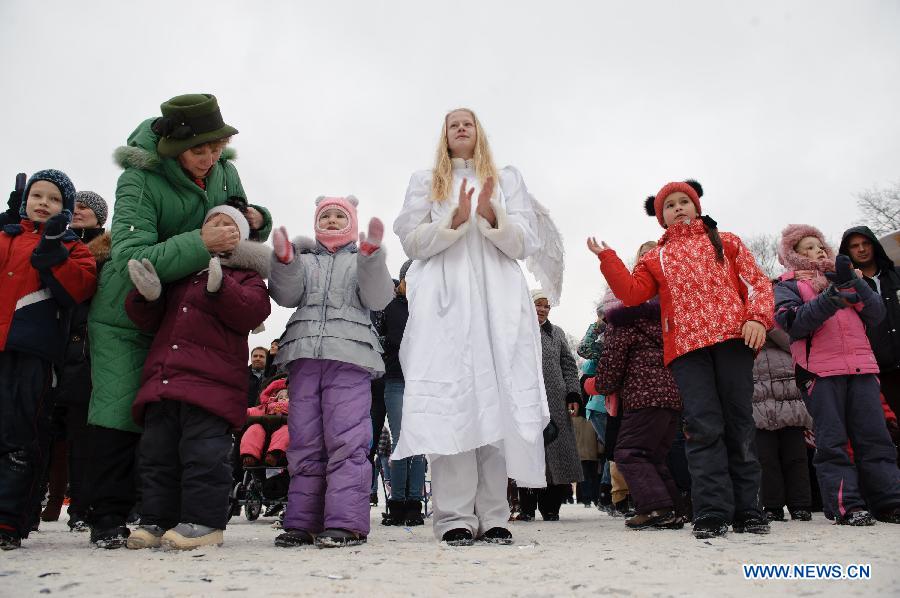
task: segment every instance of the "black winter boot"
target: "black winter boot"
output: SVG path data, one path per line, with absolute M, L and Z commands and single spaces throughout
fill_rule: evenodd
M 424 525 L 424 517 L 422 511 L 422 501 L 416 500 L 409 500 L 404 501 L 405 511 L 405 525 L 409 527 Z
M 386 511 L 382 515 L 382 520 L 381 525 L 388 526 L 401 526 L 405 525 L 406 515 L 406 501 L 402 501 L 389 499 L 386 502 Z

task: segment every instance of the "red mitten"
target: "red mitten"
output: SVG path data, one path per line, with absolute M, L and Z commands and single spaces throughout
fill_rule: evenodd
M 367 256 L 372 254 L 379 249 L 383 238 L 384 230 L 384 224 L 379 218 L 372 218 L 369 223 L 368 230 L 368 235 L 365 233 L 360 233 L 360 252 Z
M 284 264 L 288 264 L 292 262 L 294 258 L 294 249 L 293 245 L 290 241 L 285 227 L 281 226 L 273 232 L 273 242 L 274 252 L 278 260 Z

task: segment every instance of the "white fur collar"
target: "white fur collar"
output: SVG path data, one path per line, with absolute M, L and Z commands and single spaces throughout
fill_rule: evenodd
M 265 244 L 251 241 L 240 241 L 234 251 L 227 257 L 221 257 L 220 261 L 222 265 L 235 269 L 242 269 L 253 270 L 260 274 L 263 278 L 268 278 L 270 270 L 270 263 L 273 250 Z

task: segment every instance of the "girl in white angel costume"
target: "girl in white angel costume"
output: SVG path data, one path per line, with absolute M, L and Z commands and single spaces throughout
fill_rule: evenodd
M 546 483 L 542 432 L 550 420 L 542 373 L 541 339 L 526 279 L 517 260 L 524 260 L 555 304 L 558 300 L 563 271 L 561 239 L 546 210 L 529 193 L 518 170 L 510 166 L 497 171 L 483 130 L 473 111 L 458 108 L 445 116 L 434 168 L 412 174 L 402 211 L 392 226 L 409 257 L 415 260 L 406 277 L 409 317 L 399 355 L 406 382 L 400 438 L 391 459 L 427 453 L 431 464 L 435 536 L 451 545 L 469 545 L 476 541 L 509 544 L 513 538 L 508 530 L 507 477 L 515 479 L 520 487 L 544 487 Z

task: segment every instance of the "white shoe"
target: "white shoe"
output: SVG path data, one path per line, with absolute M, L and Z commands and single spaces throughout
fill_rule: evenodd
M 156 525 L 141 525 L 131 533 L 125 543 L 127 549 L 134 549 L 155 548 L 160 547 L 162 538 L 166 530 Z
M 221 546 L 224 541 L 224 530 L 209 527 L 197 524 L 187 523 L 180 523 L 175 527 L 165 532 L 160 541 L 164 547 L 177 550 L 189 550 L 205 546 Z

